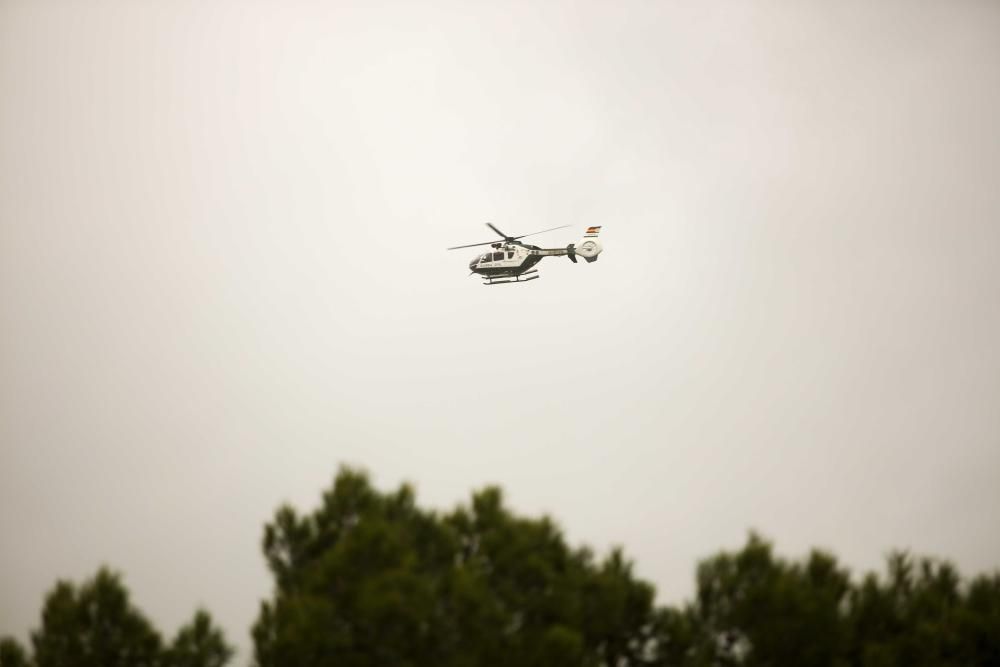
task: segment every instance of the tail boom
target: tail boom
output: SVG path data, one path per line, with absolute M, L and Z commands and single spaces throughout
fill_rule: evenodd
M 598 239 L 601 226 L 588 227 L 583 238 L 578 243 L 570 244 L 564 248 L 531 248 L 528 254 L 540 256 L 568 256 L 570 260 L 576 263 L 577 257 L 581 257 L 589 263 L 596 261 L 603 248 Z

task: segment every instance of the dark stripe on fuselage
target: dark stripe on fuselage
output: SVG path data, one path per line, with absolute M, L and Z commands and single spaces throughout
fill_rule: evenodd
M 508 276 L 512 277 L 520 275 L 533 267 L 541 261 L 542 256 L 534 255 L 528 255 L 520 265 L 512 267 L 476 267 L 472 270 L 479 275 L 494 277 L 501 277 Z

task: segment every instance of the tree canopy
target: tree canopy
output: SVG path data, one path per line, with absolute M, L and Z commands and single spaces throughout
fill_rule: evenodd
M 165 645 L 160 634 L 142 612 L 132 604 L 130 595 L 120 576 L 106 568 L 101 568 L 94 577 L 77 586 L 68 581 L 59 581 L 46 596 L 42 610 L 41 627 L 31 633 L 32 656 L 13 638 L 0 639 L 0 667 L 19 667 L 33 665 L 37 667 L 222 667 L 230 658 L 233 652 L 207 612 L 199 610 L 192 621 L 181 628 L 172 642 Z
M 361 472 L 343 469 L 314 512 L 302 515 L 282 506 L 264 530 L 263 551 L 276 583 L 273 597 L 262 604 L 253 632 L 257 666 L 480 665 L 668 666 L 859 665 L 1000 665 L 1000 574 L 979 577 L 964 585 L 950 563 L 899 553 L 889 555 L 885 576 L 871 574 L 856 582 L 832 554 L 814 550 L 799 562 L 778 558 L 768 542 L 752 532 L 743 548 L 709 557 L 697 567 L 695 599 L 680 607 L 656 607 L 653 586 L 634 576 L 631 563 L 620 549 L 598 559 L 588 548 L 571 548 L 550 518 L 520 518 L 505 507 L 500 489 L 488 488 L 473 495 L 470 502 L 446 514 L 418 509 L 410 486 L 379 494 Z
M 411 486 L 380 493 L 362 472 L 342 468 L 311 513 L 282 506 L 264 528 L 263 553 L 274 580 L 272 596 L 262 602 L 252 630 L 255 667 L 489 667 L 498 665 L 598 667 L 931 666 L 1000 666 L 1000 571 L 964 581 L 949 562 L 898 552 L 888 555 L 885 573 L 853 578 L 831 553 L 815 550 L 796 561 L 778 557 L 769 542 L 753 532 L 740 550 L 720 552 L 697 565 L 695 597 L 681 606 L 657 606 L 653 586 L 634 575 L 632 563 L 620 548 L 600 557 L 585 547 L 572 547 L 552 519 L 520 517 L 506 506 L 500 488 L 485 488 L 448 513 L 419 508 Z M 0 638 L 0 667 L 224 667 L 234 653 L 206 611 L 200 609 L 169 643 L 132 602 L 119 574 L 103 568 L 80 586 L 60 580 L 45 597 L 40 627 L 31 634 L 30 651 L 11 638 Z
M 265 530 L 264 552 L 276 583 L 275 598 L 264 603 L 253 631 L 257 663 L 262 666 L 331 665 L 534 665 L 639 664 L 653 620 L 653 588 L 632 576 L 631 565 L 619 551 L 598 562 L 588 549 L 570 549 L 556 525 L 547 519 L 517 518 L 504 506 L 500 490 L 492 487 L 474 495 L 470 504 L 443 516 L 417 508 L 409 486 L 387 495 L 376 492 L 362 473 L 343 469 L 315 512 L 301 517 L 290 507 L 282 507 Z

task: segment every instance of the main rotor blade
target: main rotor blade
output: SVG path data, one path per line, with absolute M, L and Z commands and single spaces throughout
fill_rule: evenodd
M 490 245 L 498 242 L 495 241 L 488 241 L 486 242 L 478 243 L 458 246 L 454 247 L 447 248 L 447 250 L 451 250 L 465 248 L 480 246 L 485 245 Z
M 487 226 L 506 240 L 510 238 L 491 223 L 486 223 Z
M 516 239 L 525 238 L 525 237 L 534 235 L 563 228 L 569 227 L 572 225 L 564 225 L 556 227 L 536 232 L 515 237 L 512 238 Z
M 486 223 L 487 226 L 503 238 L 505 241 L 510 242 L 530 236 L 568 227 L 572 225 L 564 225 L 515 237 L 509 237 L 491 223 Z M 458 246 L 447 248 L 447 250 L 451 250 L 486 245 L 490 245 L 497 242 L 495 241 L 488 241 L 479 243 Z

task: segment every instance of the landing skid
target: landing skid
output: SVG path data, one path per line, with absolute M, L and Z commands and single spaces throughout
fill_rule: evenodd
M 499 276 L 495 278 L 491 277 L 485 277 L 483 284 L 486 285 L 492 285 L 513 283 L 526 282 L 536 279 L 540 277 L 537 273 L 537 269 L 533 269 L 517 276 Z

